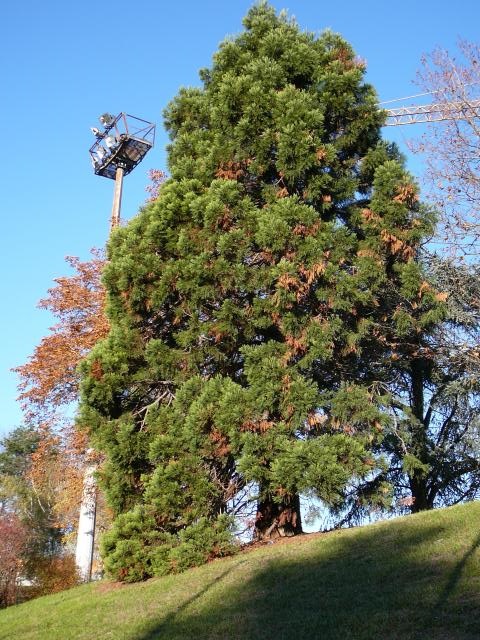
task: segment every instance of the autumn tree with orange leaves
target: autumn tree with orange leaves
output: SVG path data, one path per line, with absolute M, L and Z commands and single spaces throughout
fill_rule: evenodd
M 81 496 L 86 451 L 88 444 L 88 432 L 76 429 L 68 413 L 78 399 L 79 376 L 77 367 L 96 342 L 107 335 L 109 326 L 105 314 L 105 293 L 100 279 L 105 260 L 99 251 L 92 251 L 92 260 L 82 261 L 73 257 L 67 258 L 67 262 L 74 271 L 73 275 L 56 278 L 55 286 L 48 291 L 47 297 L 40 301 L 39 306 L 53 314 L 57 321 L 37 347 L 28 362 L 16 369 L 20 379 L 20 397 L 27 424 L 34 425 L 39 435 L 38 445 L 31 456 L 31 464 L 28 470 L 28 480 L 47 503 L 52 512 L 55 525 L 59 530 L 75 530 Z
M 57 323 L 50 329 L 50 334 L 42 339 L 28 362 L 15 370 L 20 375 L 19 396 L 28 421 L 33 421 L 38 424 L 58 420 L 58 410 L 77 400 L 79 379 L 77 367 L 79 363 L 89 352 L 96 342 L 107 335 L 109 326 L 105 313 L 105 293 L 101 281 L 101 274 L 105 262 L 99 251 L 94 250 L 92 260 L 83 262 L 74 257 L 67 257 L 67 264 L 77 272 L 71 276 L 58 277 L 55 281 L 57 285 L 48 291 L 48 296 L 40 301 L 39 307 L 48 311 L 57 319 Z
M 67 263 L 74 271 L 73 275 L 59 277 L 39 306 L 52 314 L 57 322 L 36 348 L 28 362 L 15 370 L 20 377 L 19 392 L 26 423 L 24 430 L 17 430 L 1 444 L 6 447 L 0 458 L 9 459 L 24 440 L 23 431 L 34 439 L 34 445 L 20 455 L 21 468 L 6 473 L 0 468 L 1 484 L 9 500 L 8 510 L 23 522 L 29 533 L 24 563 L 25 574 L 34 579 L 36 587 L 29 592 L 30 596 L 53 592 L 72 585 L 78 580 L 73 557 L 64 551 L 67 540 L 74 542 L 81 498 L 88 445 L 88 430 L 79 430 L 74 426 L 73 410 L 78 400 L 79 380 L 78 365 L 90 351 L 95 343 L 108 333 L 109 326 L 105 313 L 105 292 L 100 280 L 105 261 L 100 251 L 92 251 L 92 259 L 86 262 L 73 257 L 67 258 Z M 101 508 L 101 522 L 106 512 Z

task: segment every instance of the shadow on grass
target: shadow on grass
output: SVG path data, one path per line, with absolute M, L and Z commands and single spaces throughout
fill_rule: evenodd
M 182 616 L 183 612 L 200 599 L 209 591 L 216 586 L 229 574 L 237 567 L 235 566 L 231 566 L 213 579 L 213 580 L 205 585 L 202 589 L 195 593 L 189 598 L 180 603 L 174 612 L 168 614 L 162 622 L 152 627 L 152 629 L 138 637 L 138 640 L 153 640 L 159 638 L 167 638 L 171 628 L 175 626 L 176 620 Z
M 480 533 L 479 535 L 468 550 L 463 556 L 461 560 L 456 564 L 450 574 L 447 582 L 441 593 L 437 603 L 437 607 L 441 607 L 445 605 L 448 600 L 450 595 L 454 593 L 455 589 L 460 581 L 465 568 L 468 563 L 475 552 L 480 546 Z
M 460 559 L 452 557 L 447 548 L 442 547 L 444 529 L 440 526 L 423 526 L 413 531 L 411 526 L 379 527 L 357 530 L 354 535 L 332 534 L 314 539 L 308 544 L 295 548 L 295 554 L 279 553 L 273 548 L 271 554 L 245 556 L 243 572 L 251 562 L 251 573 L 242 581 L 242 570 L 237 563 L 192 597 L 178 605 L 176 611 L 131 640 L 218 640 L 294 640 L 299 639 L 346 640 L 473 640 L 479 637 L 479 590 L 463 579 L 464 572 L 480 543 L 480 535 Z

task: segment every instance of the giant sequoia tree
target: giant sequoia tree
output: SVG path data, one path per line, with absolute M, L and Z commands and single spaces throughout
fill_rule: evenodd
M 104 543 L 107 567 L 120 578 L 133 579 L 178 569 L 230 550 L 226 529 L 243 491 L 256 501 L 255 536 L 259 538 L 301 532 L 299 494 L 311 493 L 333 506 L 340 506 L 353 485 L 368 482 L 368 501 L 384 500 L 388 490 L 383 482 L 382 462 L 372 452 L 386 426 L 389 397 L 382 383 L 401 335 L 424 332 L 443 312 L 433 289 L 426 287 L 416 257 L 418 245 L 431 230 L 431 216 L 419 203 L 415 187 L 395 148 L 380 139 L 381 114 L 374 89 L 364 82 L 364 65 L 341 37 L 328 31 L 319 37 L 300 31 L 296 23 L 262 3 L 249 11 L 242 34 L 221 44 L 210 69 L 201 70 L 201 88 L 182 89 L 166 110 L 166 125 L 170 134 L 169 163 L 171 178 L 162 186 L 156 200 L 111 238 L 105 280 L 111 329 L 108 338 L 96 346 L 83 366 L 83 401 L 80 421 L 89 427 L 97 447 L 106 455 L 100 474 L 116 520 Z M 419 351 L 415 339 L 404 345 L 405 356 Z

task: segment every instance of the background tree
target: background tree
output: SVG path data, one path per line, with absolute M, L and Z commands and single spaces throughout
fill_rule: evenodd
M 436 324 L 432 330 L 417 334 L 417 358 L 404 360 L 402 349 L 397 350 L 398 357 L 392 370 L 395 374 L 390 389 L 393 395 L 391 429 L 383 444 L 392 457 L 391 478 L 401 504 L 411 498 L 410 509 L 414 511 L 449 505 L 478 497 L 480 486 L 479 391 L 478 369 L 479 365 L 478 339 L 479 301 L 478 273 L 469 266 L 457 266 L 450 261 L 426 254 L 427 266 L 426 271 L 447 305 L 447 315 L 443 322 Z
M 70 586 L 78 580 L 73 559 L 66 547 L 75 541 L 89 433 L 79 431 L 73 426 L 72 414 L 78 395 L 79 375 L 77 369 L 79 363 L 97 341 L 108 332 L 108 324 L 104 312 L 105 294 L 101 281 L 101 272 L 105 261 L 99 252 L 94 251 L 91 261 L 83 262 L 76 258 L 67 258 L 67 262 L 74 271 L 73 275 L 59 278 L 38 306 L 51 312 L 57 320 L 49 335 L 42 339 L 28 362 L 15 370 L 20 376 L 20 396 L 27 425 L 24 430 L 33 440 L 34 446 L 14 459 L 24 466 L 21 472 L 3 477 L 18 503 L 19 516 L 30 531 L 27 558 L 24 571 L 35 583 L 28 595 L 38 595 Z M 8 442 L 3 455 L 12 460 L 12 443 Z M 22 430 L 13 433 L 17 445 Z M 100 523 L 106 510 L 99 509 Z
M 152 169 L 148 171 L 148 175 L 150 182 L 147 186 L 145 190 L 149 193 L 149 197 L 146 202 L 151 202 L 155 200 L 158 196 L 162 185 L 167 179 L 167 175 L 164 171 L 157 169 Z
M 56 409 L 77 401 L 79 379 L 77 368 L 78 364 L 98 341 L 108 333 L 108 322 L 104 312 L 105 294 L 101 281 L 101 275 L 105 262 L 99 251 L 94 250 L 91 261 L 82 262 L 76 257 L 67 257 L 67 263 L 75 271 L 74 275 L 57 278 L 55 286 L 48 291 L 48 296 L 39 302 L 39 307 L 48 311 L 57 319 L 57 323 L 50 329 L 50 334 L 41 340 L 28 362 L 15 370 L 20 376 L 19 389 L 21 393 L 19 399 L 23 404 L 27 419 L 31 419 L 37 424 L 54 420 Z
M 478 44 L 459 39 L 457 52 L 453 54 L 444 49 L 439 48 L 424 56 L 417 80 L 422 89 L 432 94 L 432 102 L 438 103 L 446 116 L 451 115 L 451 103 L 456 103 L 458 117 L 427 125 L 427 131 L 419 142 L 412 141 L 411 148 L 422 155 L 426 165 L 426 175 L 431 197 L 441 212 L 441 240 L 456 256 L 467 255 L 477 260 L 480 231 L 480 131 L 478 121 L 479 107 L 471 104 L 480 99 L 480 48 Z
M 244 33 L 222 44 L 210 69 L 201 71 L 202 88 L 181 90 L 166 111 L 166 124 L 172 140 L 169 150 L 170 179 L 161 187 L 157 199 L 125 227 L 112 234 L 105 276 L 111 331 L 83 363 L 81 423 L 89 425 L 96 445 L 107 456 L 100 473 L 116 519 L 104 545 L 107 567 L 120 579 L 134 579 L 183 568 L 229 549 L 224 536 L 233 497 L 247 486 L 255 488 L 257 539 L 300 532 L 299 494 L 309 492 L 331 505 L 342 505 L 351 484 L 370 479 L 369 502 L 386 500 L 383 464 L 372 452 L 390 418 L 384 406 L 389 401 L 375 371 L 385 371 L 403 334 L 427 329 L 444 316 L 443 307 L 433 288 L 424 291 L 422 268 L 417 258 L 419 245 L 432 230 L 432 214 L 419 203 L 417 191 L 395 147 L 380 140 L 382 117 L 374 90 L 364 82 L 364 65 L 340 36 L 327 32 L 319 37 L 301 32 L 294 22 L 262 2 L 247 14 Z M 418 345 L 408 346 L 412 359 Z
M 419 142 L 411 141 L 411 148 L 422 156 L 426 164 L 426 180 L 432 199 L 440 213 L 440 223 L 435 240 L 444 259 L 424 253 L 427 272 L 439 291 L 444 292 L 448 311 L 446 319 L 431 332 L 422 334 L 423 353 L 430 356 L 416 372 L 399 357 L 400 369 L 396 377 L 398 405 L 392 416 L 397 434 L 392 432 L 386 442 L 394 461 L 391 468 L 393 481 L 401 501 L 410 501 L 411 510 L 455 503 L 478 496 L 479 478 L 478 402 L 478 270 L 476 266 L 478 255 L 480 195 L 478 106 L 473 105 L 480 97 L 480 50 L 477 44 L 460 39 L 454 56 L 442 47 L 423 57 L 418 83 L 433 99 L 447 119 L 452 115 L 453 104 L 456 118 L 426 125 L 427 131 Z M 454 263 L 460 258 L 464 262 L 462 266 Z
M 54 448 L 36 429 L 30 426 L 15 429 L 0 441 L 0 487 L 2 540 L 1 558 L 5 593 L 4 604 L 12 604 L 12 598 L 16 597 L 17 578 L 28 579 L 29 586 L 20 588 L 22 599 L 55 591 L 76 584 L 77 578 L 73 558 L 64 547 L 63 540 L 65 529 L 57 517 L 54 485 L 45 485 L 45 478 L 55 476 L 57 472 L 55 459 L 52 455 Z M 48 465 L 42 472 L 39 483 L 35 469 L 35 457 L 43 448 L 49 451 L 48 457 L 41 453 L 43 464 Z M 59 567 L 63 569 L 57 577 Z
M 25 527 L 16 515 L 12 513 L 1 512 L 0 515 L 0 607 L 8 606 L 16 603 L 17 599 L 18 581 L 21 575 L 27 539 L 27 532 Z
M 79 363 L 91 349 L 96 342 L 108 333 L 108 322 L 104 313 L 105 291 L 100 281 L 104 260 L 100 252 L 93 251 L 92 260 L 83 262 L 76 258 L 67 258 L 67 262 L 74 271 L 74 275 L 56 278 L 56 286 L 50 289 L 46 298 L 40 301 L 39 306 L 52 313 L 57 320 L 49 335 L 42 339 L 28 362 L 15 370 L 20 376 L 20 397 L 28 424 L 35 426 L 39 437 L 38 446 L 32 456 L 29 474 L 31 483 L 51 500 L 60 526 L 74 532 L 76 528 L 83 481 L 85 451 L 88 445 L 86 432 L 81 433 L 74 427 L 68 414 L 78 399 L 79 375 L 77 368 Z
M 424 280 L 414 285 L 419 292 L 411 313 L 412 322 L 404 325 L 400 333 L 390 320 L 390 331 L 385 331 L 383 338 L 390 346 L 390 356 L 382 362 L 377 359 L 375 367 L 376 384 L 385 394 L 385 412 L 391 417 L 385 426 L 383 438 L 375 447 L 377 454 L 383 453 L 387 463 L 384 475 L 350 487 L 339 513 L 338 524 L 359 522 L 368 515 L 368 494 L 379 480 L 388 481 L 392 488 L 394 501 L 385 503 L 385 512 L 415 512 L 474 499 L 479 495 L 480 479 L 479 400 L 478 373 L 479 282 L 477 269 L 438 257 L 423 249 L 420 253 Z M 425 328 L 418 321 L 418 312 L 422 297 L 432 295 L 444 305 L 444 317 Z M 399 299 L 390 289 L 388 298 Z M 394 308 L 386 315 L 393 320 Z

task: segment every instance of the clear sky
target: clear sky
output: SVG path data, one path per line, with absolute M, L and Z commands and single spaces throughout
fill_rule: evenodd
M 106 111 L 116 114 L 123 111 L 157 123 L 156 147 L 125 181 L 122 218 L 132 217 L 146 198 L 147 171 L 151 168 L 166 169 L 165 146 L 167 139 L 162 126 L 162 111 L 181 86 L 199 85 L 198 69 L 208 65 L 221 39 L 241 31 L 241 20 L 253 2 L 246 0 L 183 0 L 172 2 L 142 0 L 101 3 L 90 0 L 63 3 L 58 0 L 6 0 L 1 11 L 0 65 L 2 77 L 0 96 L 1 151 L 0 156 L 1 270 L 0 435 L 21 423 L 21 412 L 15 400 L 17 380 L 10 368 L 24 363 L 52 322 L 47 312 L 36 309 L 36 302 L 45 295 L 54 278 L 69 273 L 63 257 L 73 255 L 88 260 L 90 247 L 103 247 L 107 238 L 114 181 L 94 176 L 87 151 L 94 140 L 89 127 L 98 125 L 97 116 Z M 458 36 L 475 41 L 480 20 L 479 0 L 430 0 L 395 3 L 382 0 L 272 0 L 277 9 L 287 8 L 302 28 L 319 32 L 328 27 L 342 34 L 368 63 L 368 79 L 376 88 L 381 101 L 417 93 L 413 82 L 421 55 L 439 45 L 453 50 Z M 403 144 L 404 137 L 414 136 L 414 127 L 387 129 L 384 135 Z

